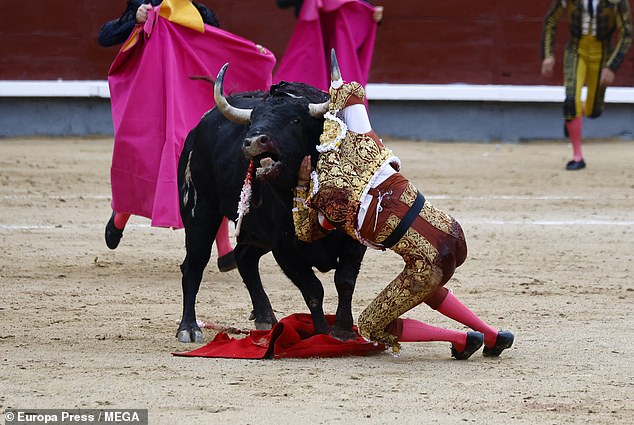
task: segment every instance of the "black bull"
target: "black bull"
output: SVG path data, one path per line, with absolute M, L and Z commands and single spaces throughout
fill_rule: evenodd
M 204 269 L 209 261 L 215 235 L 224 216 L 236 222 L 241 189 L 251 159 L 257 164 L 263 157 L 270 157 L 263 164 L 275 164 L 253 180 L 251 209 L 244 217 L 234 251 L 238 270 L 251 298 L 256 329 L 268 329 L 277 321 L 259 274 L 259 259 L 270 251 L 285 274 L 299 289 L 311 313 L 317 333 L 328 333 L 341 339 L 353 338 L 352 297 L 365 247 L 342 233 L 336 232 L 309 245 L 296 239 L 292 217 L 293 188 L 297 181 L 297 171 L 304 155 L 311 155 L 316 163 L 316 149 L 323 126 L 323 119 L 309 114 L 309 102 L 327 102 L 327 94 L 304 84 L 283 82 L 271 87 L 268 93 L 254 92 L 237 94 L 227 98 L 232 107 L 251 110 L 248 124 L 238 124 L 225 118 L 218 107 L 213 108 L 188 135 L 180 159 L 178 173 L 181 211 L 186 237 L 186 256 L 182 266 L 183 314 L 177 335 L 180 342 L 201 342 L 204 336 L 196 322 L 195 304 Z M 335 269 L 334 279 L 338 297 L 338 304 L 334 326 L 331 330 L 324 317 L 323 306 L 324 290 L 312 267 L 324 272 Z M 250 144 L 259 144 L 259 155 L 247 159 Z M 216 85 L 216 98 L 219 84 L 222 94 L 223 69 Z

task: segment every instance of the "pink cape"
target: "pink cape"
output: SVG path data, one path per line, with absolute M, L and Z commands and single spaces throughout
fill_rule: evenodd
M 307 83 L 327 92 L 330 84 L 330 49 L 335 48 L 343 79 L 347 81 L 358 81 L 364 88 L 368 81 L 376 34 L 377 24 L 373 19 L 374 8 L 366 2 L 359 0 L 305 0 L 303 4 L 291 38 L 274 77 L 274 82 L 284 81 L 294 81 Z
M 226 332 L 219 332 L 213 340 L 203 347 L 189 352 L 177 353 L 171 353 L 176 356 L 252 359 L 327 357 L 359 356 L 367 355 L 385 350 L 385 346 L 381 344 L 376 345 L 365 340 L 357 334 L 357 338 L 349 341 L 341 341 L 328 335 L 316 335 L 310 314 L 297 313 L 280 320 L 271 330 L 261 331 L 254 330 L 244 338 L 238 339 L 229 337 Z M 334 321 L 334 316 L 329 314 L 326 319 L 331 326 Z
M 190 80 L 189 76 L 206 76 L 214 79 L 224 63 L 229 62 L 230 66 L 225 79 L 225 89 L 227 93 L 252 90 L 267 90 L 271 83 L 275 57 L 267 50 L 258 48 L 255 43 L 206 24 L 204 34 L 174 23 L 152 12 L 144 28 L 137 27 L 114 60 L 108 74 L 115 137 L 111 169 L 112 207 L 114 211 L 151 218 L 152 226 L 181 228 L 182 224 L 179 209 L 177 181 L 177 164 L 187 134 L 199 121 L 204 113 L 214 106 L 212 85 L 204 81 Z

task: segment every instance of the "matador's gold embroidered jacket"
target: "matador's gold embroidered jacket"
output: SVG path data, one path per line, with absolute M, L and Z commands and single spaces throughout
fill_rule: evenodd
M 633 29 L 631 13 L 628 0 L 598 0 L 596 8 L 596 38 L 602 42 L 604 52 L 611 52 L 605 62 L 605 66 L 616 72 L 623 61 L 632 43 L 632 35 Z M 582 36 L 582 20 L 585 0 L 553 0 L 544 20 L 544 24 L 542 36 L 542 59 L 554 55 L 555 36 L 557 24 L 561 17 L 566 13 L 568 19 L 570 36 L 568 43 L 569 48 L 577 45 Z M 612 51 L 610 45 L 613 34 L 617 29 L 619 33 L 618 42 Z
M 295 206 L 293 213 L 298 239 L 309 242 L 324 236 L 327 232 L 319 225 L 318 210 L 332 224 L 358 240 L 367 243 L 358 232 L 358 227 L 363 223 L 357 223 L 357 217 L 361 201 L 373 184 L 375 175 L 381 168 L 390 166 L 397 170 L 400 166 L 400 160 L 374 136 L 356 133 L 348 130 L 346 124 L 337 116 L 337 112 L 351 103 L 363 102 L 365 94 L 361 85 L 353 81 L 337 89 L 330 89 L 331 97 L 330 111 L 325 115 L 324 129 L 320 139 L 320 144 L 317 149 L 320 152 L 315 174 L 309 188 L 299 187 L 295 189 Z

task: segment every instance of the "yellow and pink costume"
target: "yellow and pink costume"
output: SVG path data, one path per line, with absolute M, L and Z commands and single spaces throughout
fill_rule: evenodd
M 626 54 L 632 43 L 632 20 L 628 0 L 553 0 L 544 20 L 542 40 L 542 59 L 554 55 L 556 27 L 560 19 L 566 14 L 569 25 L 569 38 L 564 55 L 564 82 L 566 90 L 566 98 L 564 104 L 564 114 L 567 121 L 583 115 L 594 118 L 601 115 L 604 105 L 605 87 L 599 84 L 601 68 L 607 67 L 615 73 L 625 58 Z M 586 101 L 582 103 L 581 90 L 585 83 L 588 89 Z M 612 48 L 611 41 L 615 32 L 619 34 L 616 45 Z

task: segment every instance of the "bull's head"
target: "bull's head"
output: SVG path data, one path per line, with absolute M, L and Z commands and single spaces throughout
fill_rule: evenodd
M 223 81 L 228 64 L 225 64 L 218 74 L 214 88 L 214 98 L 216 106 L 225 118 L 236 123 L 249 126 L 242 148 L 244 155 L 256 165 L 256 178 L 270 181 L 277 180 L 282 172 L 295 173 L 303 156 L 314 152 L 322 127 L 323 115 L 328 111 L 329 100 L 320 103 L 312 103 L 300 93 L 295 93 L 291 90 L 285 92 L 281 87 L 285 82 L 273 87 L 263 103 L 258 104 L 252 109 L 243 109 L 232 106 L 224 96 Z M 294 177 L 288 175 L 289 182 Z

